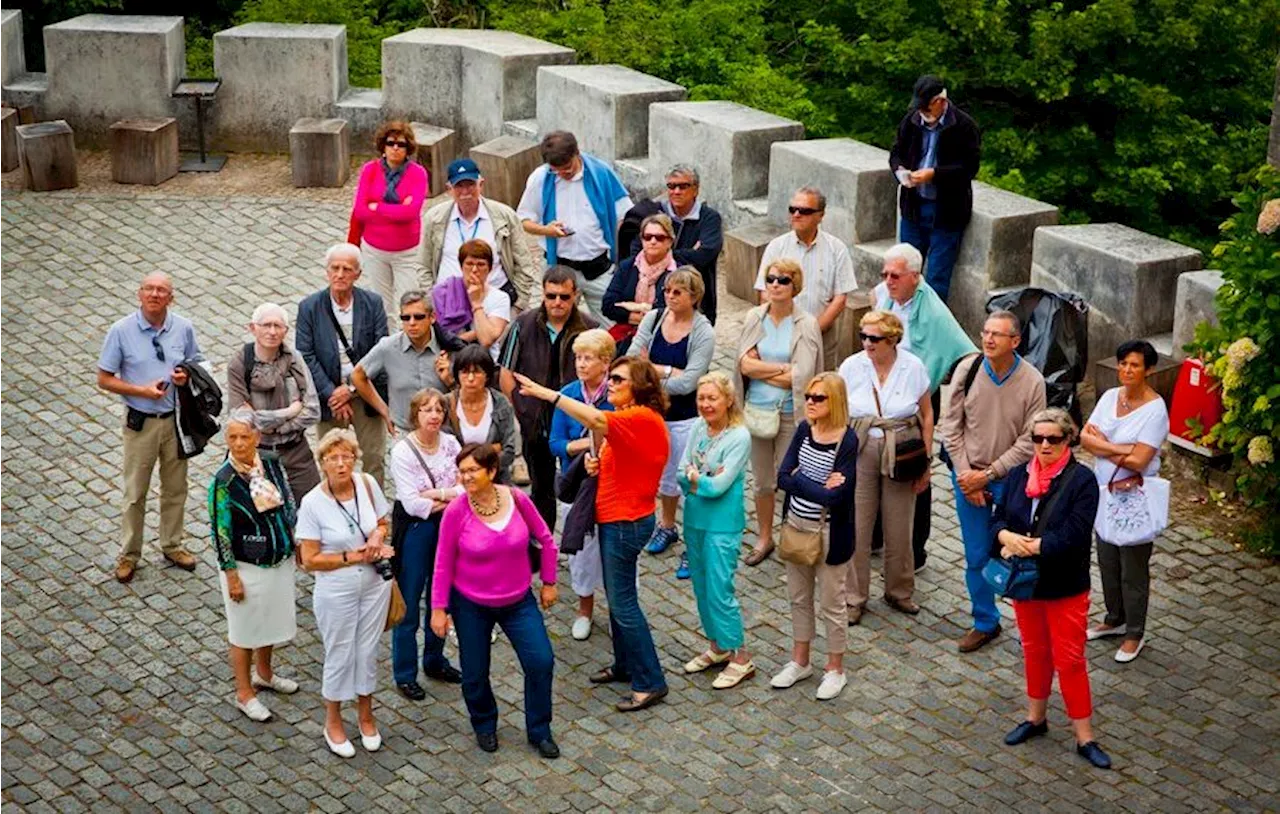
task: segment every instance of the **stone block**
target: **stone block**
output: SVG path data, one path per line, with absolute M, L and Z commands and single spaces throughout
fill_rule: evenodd
M 1182 362 L 1160 352 L 1156 367 L 1147 374 L 1147 383 L 1165 400 L 1166 406 L 1170 408 L 1174 389 L 1181 367 Z M 1119 386 L 1116 361 L 1113 347 L 1111 351 L 1093 365 L 1095 394 L 1103 394 L 1106 390 Z
M 215 33 L 213 40 L 215 74 L 222 79 L 222 86 L 212 107 L 214 144 L 223 149 L 251 151 L 280 151 L 291 148 L 290 129 L 299 118 L 332 116 L 348 87 L 347 35 L 343 25 L 251 23 Z
M 649 110 L 649 133 L 648 154 L 658 173 L 664 174 L 676 163 L 691 164 L 701 174 L 700 196 L 724 215 L 732 210 L 734 201 L 767 196 L 769 186 L 770 149 L 773 142 L 803 140 L 805 127 L 800 123 L 733 102 L 721 101 L 699 101 L 695 102 L 666 102 L 652 105 Z
M 511 136 L 501 136 L 471 148 L 470 156 L 477 164 L 485 181 L 485 197 L 491 197 L 514 208 L 518 205 L 529 176 L 542 162 L 538 143 Z
M 426 168 L 429 174 L 430 192 L 432 196 L 443 194 L 446 190 L 448 165 L 461 155 L 457 131 L 420 122 L 412 122 L 411 125 L 417 146 L 416 160 Z
M 1218 290 L 1224 282 L 1221 271 L 1205 270 L 1182 273 L 1177 279 L 1171 353 L 1173 358 L 1180 361 L 1186 357 L 1183 346 L 1193 341 L 1197 325 L 1204 321 L 1214 325 L 1218 324 L 1216 297 Z
M 64 119 L 48 122 L 17 126 L 16 130 L 26 189 L 34 191 L 49 191 L 77 187 L 78 181 L 74 134 L 72 129 Z
M 794 192 L 803 185 L 817 185 L 827 197 L 827 210 L 822 227 L 849 244 L 880 240 L 896 235 L 897 183 L 889 168 L 887 151 L 849 139 L 821 139 L 806 141 L 775 142 L 771 146 L 768 189 L 770 219 L 779 224 L 788 223 L 787 207 Z
M 633 201 L 638 201 L 656 197 L 661 194 L 665 194 L 665 189 L 662 185 L 662 179 L 658 177 L 651 159 L 645 158 L 621 159 L 614 162 L 614 169 Z
M 543 66 L 537 73 L 537 118 L 539 131 L 544 134 L 556 130 L 569 130 L 575 134 L 582 150 L 606 161 L 646 156 L 649 146 L 649 105 L 660 102 L 680 101 L 685 98 L 685 89 L 681 86 L 620 65 L 594 65 Z
M 948 300 L 949 307 L 960 323 L 972 335 L 978 335 L 985 320 L 987 299 L 997 290 L 1028 285 L 1030 280 L 1033 238 L 1037 227 L 1057 225 L 1059 210 L 1054 206 L 981 183 L 973 183 L 974 205 L 972 218 L 965 232 L 953 274 Z
M 353 153 L 360 155 L 377 155 L 375 137 L 379 126 L 387 119 L 383 112 L 383 95 L 380 89 L 350 87 L 335 104 L 334 117 L 347 120 L 351 127 L 351 143 Z
M 888 250 L 898 242 L 895 237 L 881 240 L 855 244 L 849 247 L 851 257 L 854 267 L 855 275 L 859 288 L 870 291 L 882 281 L 880 275 L 883 269 L 884 257 Z
M 1070 291 L 1081 295 L 1089 305 L 1089 362 L 1110 356 L 1121 341 L 1170 331 L 1173 325 L 1177 278 L 1181 273 L 1203 268 L 1200 251 L 1114 223 L 1040 227 L 1034 233 L 1031 285 L 1054 291 Z
M 178 121 L 170 116 L 165 118 L 121 120 L 111 125 L 111 146 L 112 180 L 119 183 L 157 185 L 177 175 L 179 163 Z
M 21 10 L 11 9 L 1 9 L 0 14 L 0 63 L 0 85 L 8 85 L 11 81 L 27 72 L 25 56 L 22 15 Z
M 16 127 L 20 124 L 17 109 L 6 107 L 0 110 L 0 170 L 7 173 L 16 169 L 20 166 L 20 159 Z
M 387 38 L 382 41 L 383 92 L 389 114 L 427 121 L 459 131 L 462 149 L 502 136 L 505 122 L 533 118 L 536 114 L 536 72 L 540 66 L 571 64 L 576 59 L 574 50 L 509 31 L 420 28 Z
M 171 94 L 185 70 L 185 52 L 182 17 L 87 14 L 43 28 L 48 86 L 41 113 L 43 117 L 65 119 L 74 127 L 83 144 L 105 143 L 111 123 L 128 118 L 173 116 L 174 104 Z M 258 81 L 269 81 L 275 77 L 264 73 Z
M 856 338 L 862 317 L 874 308 L 871 290 L 860 290 L 848 295 L 845 309 L 841 313 L 831 328 L 837 331 L 837 342 L 834 363 L 830 368 L 834 370 L 847 358 L 863 348 Z
M 754 285 L 764 251 L 769 242 L 787 231 L 766 220 L 758 220 L 725 232 L 721 272 L 724 276 L 727 292 L 753 305 L 759 301 Z
M 534 141 L 539 141 L 539 132 L 536 118 L 531 118 L 504 122 L 501 135 L 509 135 L 523 138 Z
M 0 91 L 5 105 L 19 111 L 19 124 L 32 124 L 42 117 L 44 100 L 48 90 L 48 74 L 41 72 L 28 72 L 17 77 L 4 85 Z
M 350 168 L 350 124 L 344 119 L 301 118 L 289 130 L 289 137 L 292 179 L 295 187 L 341 187 L 347 180 Z

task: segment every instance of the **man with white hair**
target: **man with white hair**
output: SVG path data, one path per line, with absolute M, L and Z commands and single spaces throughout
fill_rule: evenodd
M 834 326 L 846 306 L 848 294 L 858 289 L 849 250 L 842 240 L 819 228 L 825 216 L 826 197 L 817 186 L 803 186 L 793 194 L 788 209 L 792 231 L 772 240 L 764 250 L 754 287 L 763 303 L 766 271 L 777 259 L 797 260 L 804 272 L 803 290 L 795 299 L 795 304 L 816 318 L 823 337 L 823 370 L 834 371 L 842 360 L 837 358 L 839 338 Z
M 358 396 L 351 378 L 355 366 L 387 333 L 387 320 L 381 296 L 354 285 L 361 275 L 359 247 L 347 242 L 331 246 L 325 255 L 328 287 L 308 296 L 299 304 L 296 344 L 309 369 L 319 398 L 321 414 L 317 430 L 320 437 L 335 427 L 349 427 L 354 430 L 361 448 L 363 470 L 383 483 L 386 429 L 379 414 Z M 385 400 L 386 383 L 384 378 L 374 382 Z
M 259 305 L 253 312 L 248 328 L 255 340 L 246 344 L 227 363 L 227 406 L 232 411 L 244 405 L 252 409 L 260 435 L 258 449 L 275 453 L 284 468 L 290 488 L 298 501 L 319 483 L 319 473 L 305 434 L 305 430 L 320 419 L 319 401 L 306 361 L 285 343 L 289 327 L 288 315 L 280 305 L 269 302 Z
M 977 125 L 972 118 L 949 101 L 947 90 L 942 80 L 935 76 L 924 75 L 914 85 L 912 106 L 899 125 L 896 139 L 890 153 L 889 163 L 901 186 L 899 201 L 901 217 L 899 239 L 914 246 L 927 257 L 926 281 L 945 302 L 948 296 L 951 278 L 963 235 L 971 216 L 973 203 L 972 182 L 978 171 L 981 152 L 981 138 Z

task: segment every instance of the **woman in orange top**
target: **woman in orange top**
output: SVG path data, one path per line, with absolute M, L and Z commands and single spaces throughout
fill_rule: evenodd
M 637 711 L 658 703 L 669 693 L 647 621 L 637 599 L 637 559 L 653 531 L 657 491 L 669 450 L 664 414 L 668 404 L 657 370 L 647 360 L 624 356 L 612 362 L 608 379 L 608 400 L 616 409 L 610 413 L 567 397 L 516 373 L 522 394 L 547 401 L 605 439 L 598 461 L 588 456 L 587 472 L 599 476 L 596 511 L 614 652 L 614 664 L 591 677 L 592 683 L 629 682 L 633 693 L 616 704 L 620 711 Z

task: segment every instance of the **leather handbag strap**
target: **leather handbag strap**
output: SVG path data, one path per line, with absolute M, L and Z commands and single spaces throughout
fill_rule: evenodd
M 883 414 L 880 401 L 878 395 L 878 389 L 873 382 L 872 386 L 873 396 L 876 405 L 877 415 L 883 418 Z
M 418 448 L 412 437 L 406 439 L 409 447 L 412 450 L 427 476 L 432 488 L 438 488 L 424 458 Z
M 323 308 L 341 343 L 348 358 L 353 366 L 358 364 L 359 360 L 355 356 L 351 346 L 336 316 L 333 311 L 332 304 Z M 353 300 L 353 326 L 354 324 L 354 298 Z

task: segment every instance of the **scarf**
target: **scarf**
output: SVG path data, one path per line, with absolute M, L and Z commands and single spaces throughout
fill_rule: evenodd
M 467 293 L 465 282 L 462 277 L 451 277 L 433 287 L 432 295 L 437 323 L 449 333 L 457 334 L 465 331 L 472 324 L 472 313 L 470 300 Z
M 583 181 L 588 201 L 599 222 L 604 238 L 610 245 L 610 259 L 617 263 L 618 257 L 617 236 L 618 228 L 617 201 L 627 197 L 628 193 L 612 169 L 601 160 L 585 153 L 580 153 L 583 164 Z M 559 178 L 548 166 L 542 187 L 542 198 L 544 222 L 548 223 L 556 219 L 555 186 Z M 548 267 L 557 263 L 557 239 L 548 237 L 545 241 Z
M 928 284 L 922 280 L 909 306 L 908 325 L 912 352 L 924 363 L 930 377 L 930 392 L 936 391 L 946 373 L 959 358 L 978 350 L 952 314 L 947 305 Z M 890 310 L 892 302 L 885 284 L 881 282 L 873 292 L 879 309 Z
M 386 185 L 383 197 L 383 202 L 391 204 L 399 204 L 401 200 L 397 190 L 398 183 L 402 180 L 408 165 L 407 159 L 397 168 L 392 168 L 384 155 L 379 161 L 384 174 Z
M 284 505 L 280 490 L 266 477 L 260 456 L 255 453 L 252 463 L 248 465 L 243 464 L 234 457 L 229 455 L 228 459 L 237 473 L 246 478 L 249 482 L 250 493 L 257 511 L 261 514 Z
M 646 261 L 642 250 L 635 258 L 634 263 L 639 274 L 634 297 L 634 302 L 653 304 L 655 300 L 656 284 L 665 273 L 677 268 L 673 253 L 669 251 L 665 256 L 665 263 L 661 261 L 657 264 L 651 265 Z
M 1064 455 L 1055 463 L 1046 468 L 1042 468 L 1038 457 L 1034 454 L 1028 466 L 1028 476 L 1025 493 L 1028 498 L 1035 499 L 1042 498 L 1050 489 L 1053 479 L 1061 473 L 1071 461 L 1072 454 L 1069 448 Z

